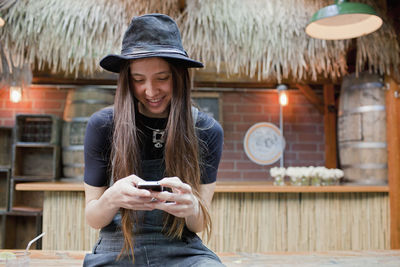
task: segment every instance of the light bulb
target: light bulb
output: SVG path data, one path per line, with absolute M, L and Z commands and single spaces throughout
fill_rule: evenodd
M 288 97 L 286 91 L 280 91 L 279 94 L 279 101 L 280 105 L 285 106 L 289 105 L 288 104 Z
M 18 86 L 11 86 L 10 89 L 10 101 L 15 103 L 19 103 L 21 101 L 22 97 L 22 88 Z

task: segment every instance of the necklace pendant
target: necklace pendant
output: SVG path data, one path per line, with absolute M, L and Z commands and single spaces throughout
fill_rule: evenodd
M 163 146 L 164 145 L 160 142 L 156 142 L 155 144 L 154 142 L 154 147 L 158 148 L 162 148 Z
M 152 142 L 153 140 L 154 147 L 158 148 L 162 148 L 165 141 L 165 132 L 164 130 L 160 130 L 156 129 L 158 130 L 153 130 L 153 137 Z

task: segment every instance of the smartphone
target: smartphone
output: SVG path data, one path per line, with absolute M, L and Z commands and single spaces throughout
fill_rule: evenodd
M 161 185 L 156 181 L 147 181 L 143 182 L 139 182 L 137 185 L 137 188 L 140 189 L 144 189 L 153 191 L 162 192 L 163 190 L 163 186 Z

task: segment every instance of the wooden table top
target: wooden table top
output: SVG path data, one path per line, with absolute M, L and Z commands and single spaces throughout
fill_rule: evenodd
M 84 257 L 86 253 L 90 253 L 90 251 L 52 251 L 34 250 L 30 250 L 29 263 L 29 267 L 46 267 L 50 266 L 65 267 L 69 267 L 82 266 Z M 16 252 L 21 252 L 24 250 L 0 250 L 0 252 L 4 251 L 13 252 L 18 251 Z M 0 266 L 4 266 L 1 261 L 0 262 Z
M 359 266 L 366 267 L 396 267 L 400 266 L 400 250 L 382 250 L 378 251 L 375 250 L 371 251 L 340 251 L 318 252 L 280 252 L 258 253 L 217 253 L 224 264 L 228 267 L 268 266 L 277 266 L 290 267 L 295 266 L 306 267 L 332 266 L 349 267 Z M 82 266 L 83 260 L 86 253 L 91 253 L 88 251 L 53 251 L 31 250 L 30 263 L 30 267 L 47 267 L 51 266 L 66 267 Z M 1 251 L 14 251 L 12 250 L 0 250 Z
M 381 251 L 340 251 L 318 252 L 281 252 L 259 253 L 246 253 L 218 254 L 224 264 L 228 267 L 246 267 L 251 266 L 256 267 L 266 266 L 295 267 L 316 267 L 327 266 L 350 267 L 400 267 L 400 250 L 383 250 Z
M 378 186 L 362 186 L 348 185 L 326 186 L 294 186 L 290 185 L 280 186 L 275 186 L 270 182 L 217 182 L 215 193 L 270 193 L 323 193 L 336 192 L 340 193 L 345 192 L 388 192 L 390 188 L 386 185 Z M 70 180 L 67 179 L 50 182 L 36 182 L 20 183 L 16 184 L 16 190 L 27 191 L 84 191 L 84 186 L 82 181 Z

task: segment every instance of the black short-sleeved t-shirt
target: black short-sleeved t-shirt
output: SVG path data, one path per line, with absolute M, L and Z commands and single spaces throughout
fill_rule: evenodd
M 85 167 L 84 180 L 86 184 L 99 187 L 108 185 L 111 172 L 110 156 L 113 130 L 113 108 L 107 108 L 94 113 L 91 117 L 87 125 L 84 144 Z M 223 131 L 221 125 L 214 119 L 203 112 L 199 111 L 196 123 L 196 131 L 199 138 L 202 153 L 201 157 L 203 162 L 201 169 L 201 183 L 204 184 L 215 182 L 222 151 L 223 139 Z M 152 141 L 152 131 L 150 128 L 164 128 L 168 119 L 149 118 L 139 114 L 137 120 L 137 125 L 143 134 L 140 137 L 141 156 L 142 160 L 159 159 L 163 157 L 164 148 L 155 148 Z M 149 128 L 143 125 L 151 126 Z

